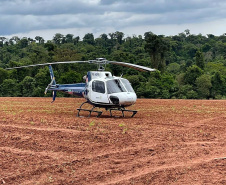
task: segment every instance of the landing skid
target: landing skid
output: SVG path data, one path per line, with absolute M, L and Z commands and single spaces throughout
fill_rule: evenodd
M 88 111 L 89 113 L 88 117 L 90 117 L 92 113 L 92 112 L 97 113 L 97 116 L 95 117 L 100 117 L 102 113 L 102 111 L 97 111 L 93 110 L 97 107 L 93 106 L 92 109 L 83 109 L 82 106 L 87 103 L 89 102 L 87 101 L 83 103 L 82 103 L 78 109 L 76 110 L 78 110 L 77 117 L 83 117 L 81 116 L 80 115 L 80 111 Z
M 83 102 L 77 110 L 78 110 L 77 117 L 83 117 L 81 116 L 80 115 L 80 111 L 84 111 L 89 112 L 88 118 L 89 117 L 90 117 L 93 112 L 98 114 L 97 115 L 96 117 L 100 117 L 102 115 L 102 111 L 97 111 L 93 110 L 97 107 L 94 106 L 90 109 L 86 109 L 82 108 L 83 105 L 89 102 L 87 101 L 85 102 Z M 126 117 L 125 116 L 124 112 L 131 112 L 132 114 L 131 118 L 132 117 L 134 117 L 134 115 L 138 112 L 135 110 L 127 110 L 124 108 L 106 108 L 106 110 L 109 110 L 111 118 L 112 117 L 116 117 L 112 115 L 112 111 L 121 111 L 122 113 L 122 117 Z
M 112 115 L 112 111 L 121 111 L 122 112 L 122 116 L 125 117 L 124 111 L 125 112 L 132 112 L 133 113 L 131 117 L 135 117 L 133 116 L 138 112 L 135 110 L 127 110 L 124 108 L 117 108 L 119 109 L 113 108 L 108 109 L 110 112 L 110 116 L 113 117 L 115 116 Z

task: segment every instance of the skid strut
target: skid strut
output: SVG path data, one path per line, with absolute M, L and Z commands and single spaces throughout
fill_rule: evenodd
M 138 112 L 135 110 L 127 110 L 124 108 L 117 108 L 119 109 L 114 108 L 116 109 L 112 108 L 110 110 L 109 108 L 110 114 L 110 116 L 113 117 L 112 114 L 112 110 L 115 111 L 121 111 L 122 112 L 122 116 L 125 117 L 124 112 L 132 112 L 133 113 L 131 117 L 135 117 L 133 116 Z
M 78 109 L 76 110 L 78 110 L 77 117 L 82 117 L 80 115 L 80 111 L 88 111 L 89 113 L 88 117 L 90 117 L 92 113 L 93 112 L 97 113 L 97 116 L 95 117 L 97 117 L 101 116 L 102 112 L 103 111 L 97 111 L 93 110 L 97 107 L 93 106 L 92 109 L 83 109 L 82 107 L 85 103 L 89 103 L 88 102 L 87 100 L 86 102 L 82 103 Z

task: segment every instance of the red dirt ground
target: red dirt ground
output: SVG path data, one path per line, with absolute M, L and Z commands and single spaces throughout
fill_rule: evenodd
M 134 118 L 109 118 L 109 112 L 104 112 L 102 117 L 80 118 L 76 117 L 77 109 L 84 99 L 59 98 L 51 105 L 51 98 L 0 98 L 0 184 L 86 184 L 114 185 L 133 184 L 226 184 L 226 101 L 222 100 L 166 100 L 138 99 L 137 103 L 130 108 L 138 111 Z

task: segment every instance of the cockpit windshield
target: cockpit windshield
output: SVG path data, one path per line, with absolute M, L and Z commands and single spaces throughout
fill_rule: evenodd
M 113 79 L 115 80 L 110 80 L 106 82 L 107 86 L 107 93 L 109 94 L 123 92 L 134 92 L 134 91 L 130 83 L 127 79 Z
M 128 92 L 134 92 L 134 91 L 130 83 L 127 79 L 121 79 L 122 82 L 126 88 Z
M 118 79 L 113 79 L 115 80 L 111 80 L 107 81 L 107 93 L 109 94 L 122 92 L 126 92 L 126 90 L 123 85 L 121 81 Z

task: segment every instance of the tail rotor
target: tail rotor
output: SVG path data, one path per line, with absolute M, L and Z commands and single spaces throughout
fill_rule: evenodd
M 55 80 L 55 77 L 53 77 L 50 83 L 50 85 L 49 83 L 45 90 L 45 95 L 49 89 L 50 88 L 54 85 L 55 86 L 56 84 L 57 83 L 54 84 Z
M 46 88 L 44 93 L 46 94 L 49 89 L 51 90 L 52 89 L 56 88 L 56 83 L 54 75 L 52 68 L 51 64 L 50 66 L 49 64 L 49 68 L 51 80 L 50 84 L 48 84 L 48 86 Z M 53 90 L 53 99 L 52 104 L 55 100 L 56 96 L 56 90 Z

